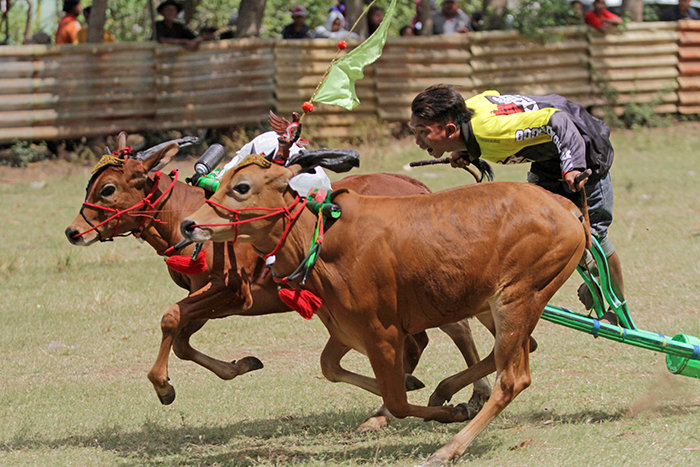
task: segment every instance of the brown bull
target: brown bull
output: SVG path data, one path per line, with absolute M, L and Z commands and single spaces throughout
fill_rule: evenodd
M 276 286 L 270 277 L 262 277 L 264 263 L 250 245 L 238 244 L 234 246 L 208 242 L 204 245 L 207 263 L 206 272 L 190 275 L 168 269 L 175 284 L 191 292 L 189 296 L 170 307 L 161 319 L 162 341 L 156 362 L 148 375 L 162 403 L 169 404 L 175 399 L 175 391 L 169 382 L 167 365 L 171 347 L 179 358 L 194 361 L 213 372 L 222 379 L 229 380 L 252 370 L 262 368 L 262 364 L 255 356 L 229 362 L 211 358 L 190 346 L 190 337 L 210 319 L 234 315 L 249 316 L 288 312 L 290 308 L 279 299 Z M 179 148 L 174 143 L 153 154 L 142 162 L 129 157 L 101 170 L 90 183 L 83 210 L 65 231 L 69 241 L 75 245 L 87 246 L 113 237 L 131 234 L 146 241 L 159 253 L 183 240 L 178 227 L 185 216 L 201 207 L 205 200 L 204 191 L 162 175 L 156 184 L 152 171 L 167 164 Z M 428 187 L 413 179 L 389 174 L 350 176 L 334 184 L 338 188 L 349 188 L 362 193 L 393 195 L 429 193 Z M 479 361 L 468 324 L 464 321 L 443 328 L 454 341 L 470 365 Z M 406 366 L 408 374 L 413 371 L 429 339 L 424 332 L 408 338 L 406 345 Z M 477 411 L 491 392 L 485 378 L 475 390 L 472 407 Z M 377 428 L 386 424 L 391 415 L 381 410 L 361 426 L 362 430 Z M 152 200 L 163 199 L 151 208 L 142 202 L 152 192 Z M 191 256 L 193 246 L 186 246 L 176 253 Z M 121 134 L 117 152 L 124 149 L 126 136 Z M 345 375 L 339 367 L 334 379 L 344 381 Z M 138 209 L 129 211 L 135 205 Z
M 586 230 L 579 219 L 580 213 L 574 204 L 531 184 L 497 182 L 458 188 L 428 195 L 399 197 L 365 197 L 352 192 L 338 193 L 333 200 L 342 208 L 342 216 L 326 230 L 321 255 L 303 287 L 324 300 L 317 314 L 331 335 L 321 357 L 324 374 L 332 380 L 328 370 L 336 367 L 340 357 L 351 348 L 368 355 L 376 379 L 356 375 L 356 384 L 382 397 L 386 407 L 396 417 L 414 416 L 442 422 L 457 422 L 469 419 L 463 404 L 443 407 L 444 396 L 434 395 L 430 402 L 441 406 L 418 406 L 409 403 L 404 385 L 403 353 L 406 336 L 467 318 L 477 316 L 495 335 L 494 351 L 481 362 L 446 380 L 442 387 L 461 388 L 493 372 L 497 372 L 494 391 L 481 412 L 445 446 L 432 455 L 428 462 L 439 464 L 461 455 L 474 438 L 530 383 L 529 360 L 532 333 L 548 301 L 573 272 L 586 246 Z M 249 221 L 263 213 L 248 208 L 286 208 L 295 204 L 295 195 L 287 185 L 298 165 L 287 168 L 260 162 L 226 174 L 212 200 L 182 223 L 183 234 L 194 241 L 230 241 L 235 235 L 231 221 L 238 218 L 238 239 L 250 243 L 263 255 L 278 247 L 271 269 L 277 277 L 284 278 L 298 267 L 311 243 L 317 217 L 306 208 L 294 222 L 284 215 Z

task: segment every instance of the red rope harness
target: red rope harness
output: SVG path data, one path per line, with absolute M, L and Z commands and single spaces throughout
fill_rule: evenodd
M 277 215 L 283 214 L 289 221 L 287 224 L 280 240 L 276 247 L 268 254 L 264 255 L 264 259 L 273 255 L 278 251 L 289 232 L 293 224 L 303 211 L 307 204 L 308 199 L 296 196 L 295 200 L 289 206 L 278 208 L 269 208 L 257 207 L 233 209 L 227 207 L 210 200 L 206 200 L 207 203 L 232 213 L 235 217 L 235 221 L 228 223 L 197 224 L 191 227 L 236 226 L 236 231 L 234 241 L 235 242 L 238 236 L 238 225 L 264 219 Z M 239 213 L 252 210 L 272 211 L 268 214 L 243 220 L 239 220 Z M 295 207 L 297 207 L 296 211 L 292 212 Z
M 154 201 L 151 200 L 158 188 L 162 174 L 161 170 L 154 173 L 154 185 L 150 192 L 139 202 L 124 210 L 119 210 L 86 202 L 82 203 L 84 207 L 89 207 L 115 213 L 111 217 L 87 230 L 75 235 L 76 238 L 96 229 L 116 218 L 116 223 L 113 234 L 109 238 L 114 238 L 117 234 L 121 216 L 125 214 L 143 217 L 141 225 L 139 229 L 143 230 L 148 218 L 155 219 L 150 213 L 156 212 L 156 206 L 173 188 L 177 181 L 179 173 L 174 169 L 169 175 L 172 179 L 170 186 Z M 131 212 L 145 205 L 146 211 L 135 213 Z

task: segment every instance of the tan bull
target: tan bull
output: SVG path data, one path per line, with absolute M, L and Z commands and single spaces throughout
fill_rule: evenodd
M 290 308 L 278 298 L 276 285 L 269 276 L 262 277 L 264 263 L 249 245 L 206 242 L 205 247 L 207 264 L 204 272 L 197 274 L 185 274 L 169 269 L 171 277 L 175 283 L 189 292 L 189 296 L 170 307 L 161 320 L 162 340 L 158 356 L 148 375 L 162 404 L 171 404 L 175 398 L 175 390 L 169 381 L 168 362 L 171 347 L 179 358 L 192 361 L 208 369 L 224 380 L 229 380 L 263 366 L 256 357 L 246 357 L 232 361 L 224 361 L 213 358 L 193 348 L 189 338 L 209 320 L 233 315 L 248 316 L 288 312 Z M 186 215 L 201 207 L 205 200 L 204 191 L 173 179 L 174 175 L 156 177 L 154 171 L 168 163 L 178 150 L 177 144 L 170 144 L 141 161 L 129 156 L 118 158 L 99 171 L 89 185 L 82 211 L 66 230 L 66 236 L 73 245 L 86 246 L 118 236 L 133 235 L 144 240 L 157 251 L 162 252 L 182 240 L 179 225 Z M 429 193 L 429 189 L 415 179 L 388 174 L 375 174 L 348 177 L 334 184 L 338 188 L 349 188 L 362 193 L 392 195 Z M 443 327 L 456 344 L 469 366 L 479 361 L 468 323 L 464 321 Z M 412 373 L 429 339 L 424 332 L 408 338 L 405 353 L 406 373 Z M 490 395 L 490 387 L 484 378 L 476 387 L 471 409 L 476 412 Z M 362 431 L 381 427 L 388 422 L 390 414 L 381 409 L 360 427 Z M 347 375 L 338 367 L 332 378 L 342 382 Z M 121 133 L 117 152 L 123 151 L 126 144 L 126 135 Z M 193 246 L 186 246 L 176 253 L 191 256 Z M 152 207 L 142 201 L 150 194 Z
M 321 255 L 303 287 L 324 301 L 317 314 L 331 335 L 320 361 L 325 375 L 331 379 L 341 357 L 351 348 L 368 356 L 377 379 L 354 375 L 354 383 L 382 397 L 386 407 L 397 418 L 412 416 L 443 422 L 460 422 L 469 419 L 464 405 L 442 406 L 446 398 L 436 393 L 430 402 L 441 406 L 419 406 L 408 403 L 404 382 L 403 353 L 406 336 L 470 317 L 478 317 L 495 335 L 494 351 L 481 362 L 448 379 L 440 388 L 459 389 L 495 371 L 497 375 L 493 393 L 480 413 L 446 445 L 431 456 L 427 463 L 440 464 L 461 455 L 472 441 L 531 381 L 529 367 L 530 337 L 548 301 L 573 272 L 585 249 L 587 234 L 575 204 L 531 184 L 497 182 L 457 188 L 429 195 L 398 197 L 366 197 L 353 192 L 338 192 L 333 201 L 342 208 L 342 216 L 325 231 Z M 284 214 L 297 202 L 287 183 L 295 173 L 316 163 L 301 160 L 289 168 L 257 162 L 226 174 L 218 191 L 208 203 L 182 223 L 183 235 L 195 241 L 232 241 L 237 228 L 238 240 L 250 243 L 264 256 L 277 248 L 271 271 L 281 279 L 295 270 L 307 253 L 317 219 L 307 208 L 294 220 Z M 280 208 L 280 215 L 256 220 L 264 212 L 249 208 Z M 301 288 L 295 280 L 291 287 Z

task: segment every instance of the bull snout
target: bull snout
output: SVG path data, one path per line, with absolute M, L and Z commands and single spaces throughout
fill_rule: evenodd
M 197 242 L 203 242 L 209 240 L 211 233 L 209 229 L 203 229 L 197 226 L 197 222 L 191 219 L 187 218 L 181 222 L 180 229 L 182 234 L 186 239 Z
M 86 239 L 84 235 L 80 235 L 80 231 L 70 227 L 65 229 L 65 235 L 70 243 L 77 246 L 86 246 L 94 242 L 97 238 Z

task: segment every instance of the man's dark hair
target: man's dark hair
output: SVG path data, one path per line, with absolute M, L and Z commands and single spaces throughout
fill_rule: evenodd
M 74 8 L 80 4 L 80 0 L 64 0 L 62 10 L 67 13 L 71 12 Z
M 443 124 L 447 123 L 451 121 L 459 125 L 466 123 L 471 119 L 474 111 L 466 107 L 465 101 L 459 92 L 455 91 L 451 86 L 443 84 L 438 84 L 429 87 L 419 93 L 414 99 L 411 106 L 412 113 L 416 116 L 432 122 Z

